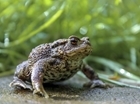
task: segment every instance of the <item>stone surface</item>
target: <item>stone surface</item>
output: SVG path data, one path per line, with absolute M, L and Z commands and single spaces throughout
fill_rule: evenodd
M 10 76 L 6 77 L 0 78 L 0 104 L 42 104 L 51 104 L 55 103 L 60 104 L 93 104 L 91 103 L 98 104 L 119 104 L 117 103 L 124 104 L 122 103 L 129 104 L 139 104 L 140 102 L 140 91 L 139 89 L 135 89 L 123 87 L 115 87 L 106 89 L 98 88 L 91 89 L 83 88 L 82 85 L 87 80 L 79 76 L 75 76 L 69 80 L 65 82 L 53 85 L 45 84 L 45 89 L 50 96 L 50 99 L 46 99 L 43 97 L 37 95 L 33 95 L 31 91 L 30 90 L 18 89 L 11 88 L 8 86 L 9 84 L 12 80 L 13 79 L 12 76 Z

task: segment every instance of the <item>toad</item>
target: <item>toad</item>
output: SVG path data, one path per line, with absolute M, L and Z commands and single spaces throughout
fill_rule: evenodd
M 51 43 L 48 43 L 42 44 L 34 48 L 30 53 L 28 57 L 28 60 L 24 61 L 20 64 L 17 67 L 14 75 L 14 79 L 10 84 L 9 86 L 12 87 L 17 86 L 21 87 L 25 89 L 29 89 L 33 91 L 33 94 L 40 94 L 46 98 L 49 98 L 49 96 L 45 90 L 44 91 L 43 83 L 52 83 L 63 81 L 69 79 L 79 71 L 83 72 L 85 76 L 89 79 L 90 79 L 90 82 L 86 83 L 85 85 L 91 87 L 89 88 L 100 87 L 106 87 L 106 84 L 101 81 L 98 76 L 90 66 L 85 64 L 82 60 L 89 55 L 92 51 L 92 47 L 91 45 L 88 37 L 79 38 L 75 36 L 71 36 L 67 39 L 59 39 Z

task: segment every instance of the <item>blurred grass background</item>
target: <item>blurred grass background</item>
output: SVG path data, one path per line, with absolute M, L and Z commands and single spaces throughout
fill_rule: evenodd
M 17 64 L 18 64 L 24 60 L 26 60 L 32 48 L 42 43 L 51 42 L 57 39 L 62 38 L 67 38 L 71 35 L 75 35 L 80 37 L 87 36 L 90 38 L 91 43 L 93 47 L 93 54 L 86 58 L 86 62 L 91 65 L 94 69 L 100 73 L 104 73 L 104 75 L 115 75 L 138 81 L 140 80 L 140 55 L 139 51 L 140 47 L 140 40 L 139 42 L 140 34 L 140 17 L 139 13 L 140 9 L 140 0 L 78 0 L 18 0 L 0 0 L 0 76 L 5 76 L 13 73 Z

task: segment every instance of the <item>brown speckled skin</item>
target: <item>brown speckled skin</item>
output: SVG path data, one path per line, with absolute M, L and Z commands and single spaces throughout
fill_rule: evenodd
M 90 82 L 86 84 L 86 86 L 93 87 L 98 86 L 105 87 L 105 85 L 98 77 L 90 66 L 86 65 L 83 63 L 83 59 L 87 56 L 92 52 L 92 48 L 89 41 L 88 37 L 84 37 L 80 39 L 78 37 L 74 36 L 71 36 L 67 39 L 61 39 L 57 40 L 52 43 L 50 43 L 42 44 L 34 48 L 29 55 L 28 60 L 23 62 L 17 66 L 17 68 L 15 72 L 14 79 L 10 84 L 10 86 L 19 86 L 24 88 L 33 90 L 33 93 L 38 93 L 46 97 L 47 98 L 49 97 L 45 90 L 44 89 L 42 83 L 48 83 L 62 81 L 67 79 L 71 77 L 79 71 L 81 71 L 91 80 Z

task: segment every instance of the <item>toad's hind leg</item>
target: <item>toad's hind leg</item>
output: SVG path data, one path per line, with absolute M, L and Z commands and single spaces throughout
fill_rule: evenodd
M 34 64 L 35 65 L 31 68 L 33 68 L 32 71 L 31 79 L 34 92 L 33 90 L 33 94 L 42 94 L 40 95 L 45 96 L 45 98 L 49 98 L 49 97 L 45 90 L 44 91 L 43 83 L 43 79 L 45 71 L 47 65 L 45 64 L 47 64 L 47 60 L 45 59 L 41 59 L 43 60 L 40 60 Z
M 26 72 L 28 69 L 28 61 L 25 61 L 23 62 L 17 66 L 14 76 L 14 80 L 8 85 L 11 87 L 17 87 L 15 86 L 21 87 L 25 89 L 29 89 L 32 90 L 32 86 L 31 83 L 27 83 L 27 82 L 29 78 L 29 76 L 25 76 L 27 75 L 23 73 Z
M 8 85 L 11 87 L 15 87 L 13 86 L 17 87 L 15 86 L 21 87 L 25 89 L 28 89 L 33 90 L 32 87 L 33 86 L 29 83 L 27 83 L 18 78 L 14 78 L 14 80 Z

